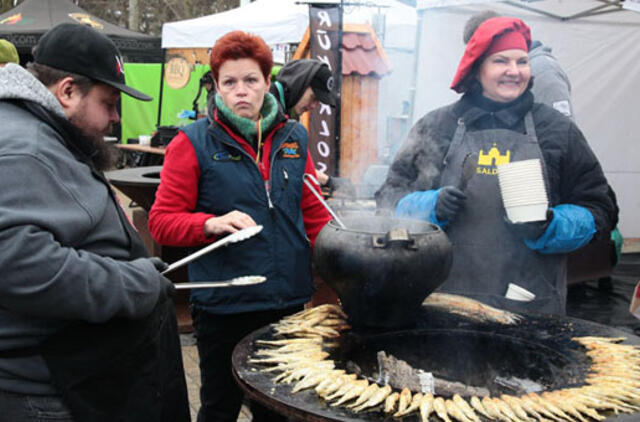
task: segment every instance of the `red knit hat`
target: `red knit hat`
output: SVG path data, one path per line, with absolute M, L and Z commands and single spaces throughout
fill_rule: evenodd
M 510 49 L 521 49 L 528 52 L 531 42 L 530 28 L 520 19 L 508 17 L 496 17 L 487 20 L 478 27 L 467 44 L 466 48 L 451 85 L 451 89 L 459 93 L 465 92 L 466 88 L 465 80 L 476 61 L 491 54 Z

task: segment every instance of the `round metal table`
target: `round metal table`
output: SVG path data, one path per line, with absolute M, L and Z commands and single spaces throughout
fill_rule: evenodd
M 105 172 L 105 176 L 110 183 L 148 212 L 155 199 L 155 193 L 160 182 L 160 173 L 162 166 L 143 166 Z
M 434 311 L 423 307 L 423 311 L 414 328 L 394 331 L 356 333 L 356 346 L 349 346 L 352 350 L 348 352 L 341 350 L 346 347 L 345 342 L 328 358 L 336 360 L 336 367 L 344 368 L 345 360 L 356 359 L 363 369 L 375 362 L 375 355 L 380 347 L 385 347 L 400 359 L 414 360 L 427 350 L 434 355 L 434 362 L 440 362 L 453 373 L 464 376 L 468 371 L 486 369 L 482 362 L 487 360 L 496 372 L 519 364 L 532 366 L 523 369 L 524 373 L 535 374 L 540 365 L 547 384 L 554 384 L 553 389 L 580 386 L 590 364 L 583 348 L 570 338 L 584 336 L 627 337 L 626 344 L 640 345 L 640 338 L 614 328 L 574 318 L 539 315 L 527 315 L 519 325 L 506 326 L 493 323 L 477 324 L 454 315 Z M 255 340 L 273 340 L 271 327 L 266 326 L 248 335 L 235 347 L 232 358 L 233 372 L 236 381 L 248 396 L 273 410 L 294 420 L 307 421 L 389 421 L 394 419 L 379 412 L 365 412 L 355 414 L 342 407 L 331 407 L 311 389 L 291 394 L 292 384 L 276 384 L 271 380 L 277 373 L 260 371 L 261 366 L 248 363 L 248 359 L 256 351 Z M 640 414 L 610 415 L 606 421 L 625 422 L 639 421 Z M 419 414 L 404 417 L 404 421 L 420 421 Z M 456 340 L 449 345 L 441 344 L 445 338 Z M 476 350 L 469 350 L 469 345 L 477 345 Z M 432 415 L 432 421 L 441 420 Z M 353 335 L 346 332 L 341 337 Z M 419 350 L 421 344 L 428 347 Z M 429 343 L 433 338 L 439 341 Z M 456 381 L 466 381 L 452 378 Z

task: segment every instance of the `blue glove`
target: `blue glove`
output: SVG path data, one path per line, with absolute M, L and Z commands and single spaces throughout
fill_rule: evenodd
M 183 119 L 194 119 L 196 118 L 196 114 L 195 111 L 191 110 L 182 110 L 177 116 L 178 118 Z
M 595 220 L 592 214 L 585 208 L 580 206 L 569 204 L 562 204 L 550 209 L 553 211 L 553 218 L 544 233 L 537 239 L 533 240 L 525 239 L 524 242 L 529 248 L 544 254 L 561 253 L 567 253 L 575 250 L 589 243 L 596 232 Z
M 403 197 L 398 203 L 395 211 L 396 217 L 412 218 L 429 222 L 440 225 L 441 223 L 437 220 L 435 210 L 438 199 L 438 194 L 440 193 L 440 189 L 436 190 L 418 191 L 409 194 Z
M 461 190 L 453 186 L 444 186 L 439 193 L 435 210 L 436 212 L 436 218 L 440 221 L 448 223 L 454 220 L 458 213 L 463 207 L 467 197 Z

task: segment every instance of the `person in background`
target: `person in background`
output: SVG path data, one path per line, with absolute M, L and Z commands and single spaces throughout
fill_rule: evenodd
M 336 102 L 333 90 L 333 76 L 327 64 L 315 59 L 297 59 L 289 62 L 282 67 L 275 78 L 275 81 L 271 84 L 270 93 L 277 99 L 282 110 L 294 119 L 298 119 L 303 113 L 316 109 L 320 103 L 335 107 Z M 331 192 L 338 190 L 346 192 L 351 192 L 355 189 L 347 179 L 332 177 L 321 170 L 316 170 L 316 178 L 322 187 L 326 187 Z
M 19 64 L 19 56 L 15 47 L 12 43 L 4 39 L 0 39 L 0 67 L 4 66 L 8 63 L 12 63 Z
M 207 103 L 206 110 L 210 110 L 213 106 L 213 101 L 216 92 L 215 87 L 215 83 L 211 71 L 207 71 L 201 78 L 200 83 L 205 88 L 206 92 L 206 101 Z
M 531 70 L 532 86 L 531 90 L 535 101 L 548 105 L 575 121 L 571 96 L 571 84 L 568 76 L 558 61 L 551 53 L 552 49 L 533 39 L 529 53 L 529 58 Z M 463 42 L 467 44 L 480 24 L 486 20 L 500 15 L 492 10 L 485 10 L 472 15 L 466 22 L 463 31 Z M 611 245 L 610 261 L 613 268 L 619 260 L 623 242 L 622 236 L 617 225 L 617 217 L 610 237 Z M 609 184 L 608 193 L 616 209 L 615 215 L 618 216 L 618 207 L 616 195 L 613 189 Z M 610 283 L 610 279 L 602 279 L 602 281 Z
M 152 98 L 126 85 L 119 51 L 110 39 L 86 25 L 61 24 L 48 31 L 39 41 L 28 70 L 12 63 L 0 69 L 0 120 L 4 126 L 0 138 L 0 269 L 2 273 L 0 296 L 0 420 L 13 422 L 49 420 L 64 421 L 188 421 L 190 416 L 176 320 L 171 297 L 173 285 L 158 272 L 164 265 L 158 258 L 151 258 L 118 202 L 102 171 L 110 166 L 110 152 L 103 139 L 119 119 L 116 106 L 122 92 L 137 99 L 148 101 Z
M 571 98 L 571 86 L 570 81 L 566 73 L 558 61 L 552 54 L 552 49 L 541 42 L 537 40 L 533 40 L 529 52 L 529 59 L 531 70 L 531 75 L 534 82 L 531 89 L 535 101 L 541 103 L 549 105 L 568 117 L 575 120 Z M 488 19 L 501 16 L 493 10 L 485 10 L 472 15 L 467 21 L 463 30 L 463 41 L 466 45 L 473 35 L 478 26 Z
M 528 53 L 531 43 L 530 28 L 518 18 L 497 17 L 483 21 L 467 45 L 451 86 L 457 92 L 464 94 L 457 102 L 429 113 L 416 123 L 394 161 L 385 182 L 375 196 L 379 209 L 394 209 L 397 216 L 426 220 L 443 227 L 453 244 L 453 262 L 450 274 L 439 290 L 470 297 L 503 309 L 565 314 L 566 282 L 566 254 L 587 244 L 596 236 L 608 235 L 616 217 L 614 207 L 607 193 L 607 181 L 597 160 L 577 126 L 568 118 L 550 107 L 534 102 Z M 536 158 L 542 160 L 550 207 L 543 222 L 513 223 L 506 218 L 497 181 L 496 162 L 512 162 Z M 505 295 L 510 282 L 536 295 L 532 301 L 510 300 Z M 464 191 L 459 188 L 463 163 L 468 156 L 474 157 L 474 172 Z
M 311 249 L 320 230 L 330 219 L 328 212 L 303 182 L 303 174 L 314 174 L 314 166 L 307 145 L 307 132 L 302 125 L 285 117 L 273 95 L 269 93 L 272 56 L 269 48 L 261 38 L 241 31 L 233 31 L 220 38 L 211 51 L 211 68 L 217 92 L 209 119 L 203 118 L 182 129 L 168 146 L 161 174 L 161 180 L 149 218 L 150 233 L 158 243 L 171 246 L 200 247 L 230 233 L 258 224 L 264 227 L 256 236 L 205 256 L 188 265 L 190 281 L 224 280 L 247 275 L 263 275 L 267 280 L 262 284 L 224 289 L 198 289 L 191 292 L 191 307 L 200 360 L 202 387 L 200 393 L 202 403 L 197 421 L 226 422 L 237 421 L 243 394 L 232 378 L 231 357 L 236 342 L 253 331 L 301 309 L 312 295 Z M 251 408 L 254 422 L 285 420 L 253 402 Z
M 270 88 L 270 92 L 278 101 L 284 112 L 294 119 L 298 119 L 304 112 L 316 109 L 320 102 L 335 108 L 335 96 L 333 92 L 333 76 L 327 64 L 315 59 L 300 59 L 288 62 L 280 70 Z

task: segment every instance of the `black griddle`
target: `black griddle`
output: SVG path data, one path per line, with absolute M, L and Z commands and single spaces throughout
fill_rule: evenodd
M 570 338 L 580 336 L 627 337 L 626 344 L 640 345 L 640 338 L 615 328 L 575 318 L 529 314 L 518 325 L 508 326 L 492 323 L 475 323 L 453 314 L 423 308 L 416 325 L 408 329 L 382 331 L 344 332 L 340 340 L 340 347 L 334 350 L 330 358 L 336 360 L 336 366 L 344 368 L 348 361 L 355 363 L 366 373 L 375 373 L 377 350 L 384 350 L 416 367 L 433 372 L 435 376 L 476 386 L 488 387 L 492 394 L 515 394 L 510 388 L 496 381 L 497 377 L 527 379 L 549 390 L 581 386 L 590 364 L 585 349 Z M 267 326 L 254 332 L 243 339 L 234 350 L 232 358 L 234 377 L 246 394 L 269 408 L 294 420 L 307 421 L 392 421 L 390 416 L 385 417 L 381 412 L 366 412 L 355 414 L 342 407 L 330 407 L 311 389 L 291 394 L 292 384 L 276 384 L 270 379 L 277 374 L 258 371 L 262 366 L 246 363 L 256 349 L 255 340 L 274 340 L 271 328 Z M 640 420 L 640 413 L 608 416 L 607 421 L 630 422 Z M 420 421 L 419 415 L 413 414 L 402 419 L 407 422 Z M 440 420 L 432 415 L 431 420 Z

